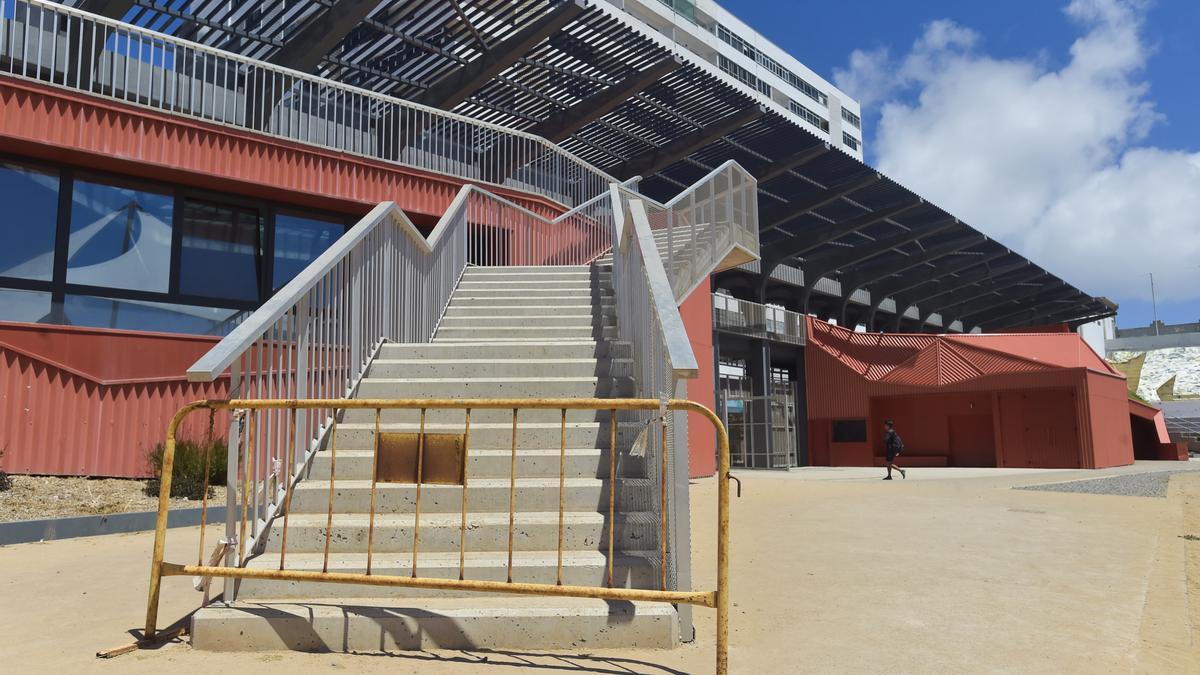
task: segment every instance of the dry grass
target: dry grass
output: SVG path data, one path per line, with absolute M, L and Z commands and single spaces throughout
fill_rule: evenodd
M 157 510 L 157 498 L 145 495 L 146 481 L 131 479 L 96 479 L 69 477 L 20 476 L 13 475 L 11 489 L 0 493 L 0 522 L 70 516 L 106 514 Z M 170 500 L 172 509 L 200 505 L 199 501 L 179 498 Z M 224 486 L 217 486 L 210 497 L 210 505 L 224 503 Z

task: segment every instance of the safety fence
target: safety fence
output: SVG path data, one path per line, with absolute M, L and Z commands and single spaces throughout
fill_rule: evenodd
M 804 315 L 782 308 L 734 298 L 717 292 L 713 297 L 713 325 L 715 330 L 798 345 L 805 344 L 806 324 Z
M 171 421 L 166 436 L 146 620 L 146 639 L 156 635 L 161 584 L 163 576 L 191 576 L 199 578 L 198 588 L 207 589 L 207 579 L 315 582 L 618 600 L 663 602 L 708 607 L 717 609 L 716 671 L 724 674 L 728 669 L 729 573 L 729 442 L 720 418 L 704 406 L 684 399 L 357 399 L 196 401 L 182 408 Z M 656 588 L 617 587 L 612 566 L 617 552 L 616 507 L 618 411 L 638 411 L 657 415 L 645 428 L 666 439 L 666 412 L 697 413 L 712 424 L 718 440 L 717 578 L 715 591 L 695 591 L 672 585 L 662 565 Z M 320 571 L 289 569 L 287 561 L 290 507 L 275 518 L 282 521 L 270 536 L 278 548 L 278 565 L 270 568 L 248 566 L 265 544 L 247 549 L 250 503 L 256 499 L 251 481 L 257 462 L 253 452 L 255 435 L 264 433 L 268 412 L 283 412 L 289 436 L 296 436 L 302 413 L 329 411 L 334 431 L 326 438 L 329 457 L 329 494 L 323 537 L 323 563 Z M 230 476 L 242 508 L 238 517 L 225 519 L 225 537 L 206 560 L 205 536 L 208 508 L 206 480 L 196 564 L 169 562 L 164 557 L 178 428 L 191 413 L 226 411 L 242 421 L 235 443 L 230 444 Z M 607 568 L 604 585 L 564 585 L 562 555 L 571 525 L 565 521 L 567 411 L 608 411 L 610 441 L 606 536 Z M 518 444 L 518 420 L 522 409 L 560 412 L 559 471 L 556 584 L 515 581 L 513 567 Z M 512 429 L 507 538 L 507 581 L 467 579 L 465 562 L 470 545 L 468 498 L 471 485 L 467 468 L 471 453 L 471 412 L 511 411 Z M 365 547 L 352 547 L 361 537 L 335 536 L 338 436 L 336 432 L 339 416 L 354 410 L 374 411 L 369 519 Z M 461 486 L 461 523 L 457 537 L 459 560 L 457 579 L 421 575 L 421 528 L 422 486 Z M 372 569 L 376 542 L 379 485 L 385 481 L 414 486 L 415 499 L 411 533 L 411 567 L 409 575 L 381 574 Z M 384 410 L 420 411 L 416 434 L 382 433 L 379 421 Z M 462 411 L 462 432 L 427 434 L 426 419 L 432 411 Z M 279 470 L 287 508 L 291 506 L 298 475 L 313 468 L 289 455 Z M 337 541 L 335 556 L 362 556 L 365 572 L 330 572 L 331 541 Z M 669 491 L 663 488 L 656 533 L 661 561 L 668 557 L 667 519 Z M 668 461 L 662 451 L 646 459 L 648 464 Z M 394 526 L 388 536 L 397 537 Z
M 157 110 L 356 155 L 541 194 L 573 208 L 604 192 L 615 179 L 544 138 L 241 56 L 44 0 L 0 0 L 0 72 Z

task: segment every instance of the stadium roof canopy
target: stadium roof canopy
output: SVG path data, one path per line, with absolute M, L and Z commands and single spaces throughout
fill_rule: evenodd
M 946 327 L 953 320 L 990 330 L 1033 324 L 1079 323 L 1115 313 L 1114 304 L 1084 293 L 847 154 L 833 148 L 771 105 L 757 103 L 748 87 L 702 61 L 673 49 L 670 41 L 603 0 L 248 0 L 68 0 L 65 4 L 236 53 L 544 136 L 620 179 L 642 175 L 641 191 L 658 199 L 670 197 L 727 159 L 736 159 L 759 179 L 764 279 L 777 267 L 800 268 L 809 282 L 804 289 L 779 289 L 800 297 L 800 307 L 846 320 L 848 311 L 865 311 L 849 299 L 870 297 L 865 308 L 872 317 L 887 297 L 899 317 L 918 307 L 920 323 L 936 312 Z M 813 292 L 822 278 L 838 282 L 841 298 Z M 754 299 L 768 298 L 765 284 Z

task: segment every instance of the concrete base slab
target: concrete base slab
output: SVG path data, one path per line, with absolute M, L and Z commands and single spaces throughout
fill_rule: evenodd
M 451 649 L 671 648 L 677 646 L 677 613 L 671 605 L 582 599 L 474 597 L 470 598 L 424 599 L 418 603 L 408 600 L 333 599 L 319 602 L 237 602 L 229 606 L 215 605 L 200 610 L 192 617 L 192 647 L 202 651 L 253 651 L 286 650 L 316 652 L 334 652 Z

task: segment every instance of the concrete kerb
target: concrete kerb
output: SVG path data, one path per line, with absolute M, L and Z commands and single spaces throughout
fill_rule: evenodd
M 103 535 L 149 531 L 154 530 L 157 512 L 150 511 L 30 520 L 0 523 L 0 546 Z M 171 510 L 168 528 L 200 526 L 202 509 L 198 507 Z M 208 523 L 224 522 L 223 509 L 209 507 Z

